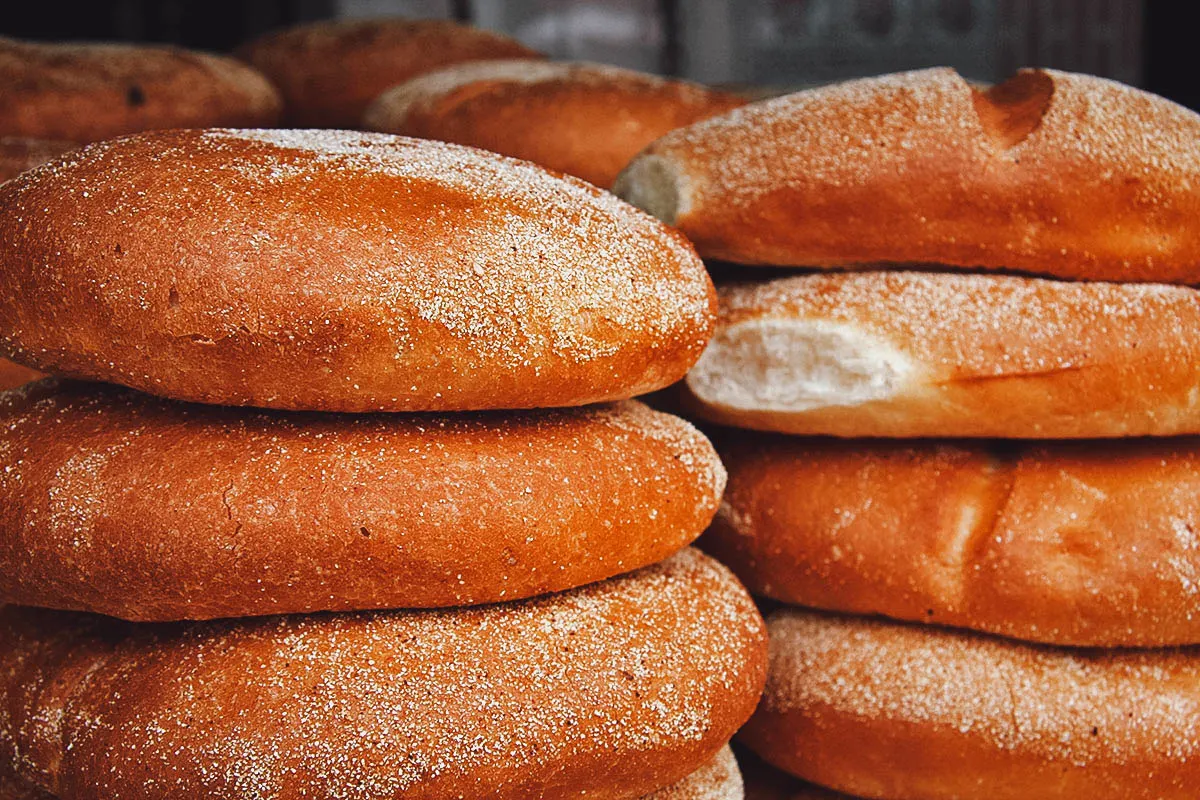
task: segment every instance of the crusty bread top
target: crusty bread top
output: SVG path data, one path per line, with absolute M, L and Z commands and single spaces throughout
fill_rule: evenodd
M 63 140 L 84 143 L 150 129 L 225 126 L 269 126 L 278 122 L 282 100 L 263 76 L 230 58 L 171 47 L 104 43 L 31 43 L 0 37 L 0 135 Z
M 702 256 L 744 263 L 836 267 L 864 264 L 926 264 L 1012 270 L 1070 278 L 1200 283 L 1200 174 L 1200 116 L 1165 99 L 1108 80 L 1050 70 L 1027 70 L 988 91 L 977 89 L 952 70 L 944 67 L 852 81 L 757 103 L 664 136 L 633 161 L 616 185 L 617 193 L 680 228 L 695 242 Z
M 709 760 L 750 714 L 764 679 L 766 647 L 763 625 L 749 597 L 726 569 L 695 551 L 686 551 L 645 570 L 577 590 L 518 603 L 448 611 L 295 616 L 184 625 L 125 625 L 91 617 L 8 607 L 0 616 L 0 683 L 6 702 L 0 705 L 0 757 L 15 759 L 20 776 L 68 798 L 226 797 L 421 798 L 425 800 L 597 797 L 603 800 L 636 797 L 683 778 Z
M 50 140 L 10 137 L 0 137 L 0 184 L 31 168 L 73 149 L 76 145 L 69 142 Z
M 607 188 L 635 153 L 666 132 L 744 105 L 744 99 L 696 84 L 602 64 L 525 60 L 476 61 L 432 71 L 382 93 L 366 111 L 363 122 L 370 129 L 466 144 L 529 160 Z
M 1037 754 L 1049 763 L 1081 765 L 1120 759 L 1135 763 L 1185 762 L 1200 758 L 1200 740 L 1194 736 L 1196 719 L 1200 718 L 1200 659 L 1195 648 L 1146 651 L 1066 650 L 1019 643 L 977 634 L 793 609 L 775 611 L 769 618 L 770 652 L 769 682 L 760 709 L 767 715 L 822 712 L 859 720 L 891 720 L 894 724 L 918 726 L 928 730 L 956 728 L 1001 750 Z
M 447 65 L 487 59 L 541 59 L 545 56 L 510 38 L 494 32 L 437 19 L 414 20 L 389 18 L 385 19 L 330 20 L 307 23 L 269 33 L 240 47 L 236 54 L 263 72 L 278 86 L 285 100 L 285 121 L 292 126 L 357 128 L 367 105 L 383 91 L 423 73 Z
M 473 149 L 388 135 L 331 131 L 221 130 L 153 132 L 89 146 L 0 186 L 0 282 L 9 300 L 0 311 L 0 340 L 14 359 L 46 370 L 121 383 L 176 399 L 311 410 L 451 410 L 576 405 L 643 394 L 677 380 L 698 356 L 710 334 L 716 296 L 700 261 L 684 237 L 634 208 L 578 180 L 554 176 L 538 167 Z
M 509 600 L 573 588 L 656 562 L 696 539 L 715 513 L 726 477 L 712 446 L 691 424 L 633 401 L 575 409 L 490 414 L 344 415 L 270 412 L 169 402 L 119 387 L 48 380 L 0 395 L 0 547 L 0 602 L 95 612 L 143 622 L 320 611 L 458 606 Z

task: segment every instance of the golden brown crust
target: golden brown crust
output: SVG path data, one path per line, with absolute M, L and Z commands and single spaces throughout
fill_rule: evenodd
M 746 104 L 743 99 L 695 84 L 600 64 L 511 60 L 468 63 L 440 69 L 385 91 L 368 108 L 362 121 L 365 128 L 474 146 L 533 162 L 607 188 L 635 154 L 664 133 Z
M 130 390 L 49 380 L 0 396 L 0 450 L 8 467 L 0 476 L 0 602 L 98 612 L 127 619 L 160 621 L 335 610 L 438 607 L 512 600 L 580 586 L 659 561 L 694 540 L 713 517 L 724 483 L 725 473 L 707 439 L 686 422 L 630 401 L 578 410 L 448 416 L 371 415 L 345 416 L 259 412 L 160 401 Z
M 237 55 L 264 73 L 279 89 L 285 100 L 285 121 L 290 127 L 357 128 L 369 103 L 387 89 L 429 71 L 452 64 L 493 59 L 541 59 L 545 56 L 497 33 L 441 20 L 374 19 L 314 22 L 272 32 L 239 48 Z
M 1108 443 L 1002 444 L 836 442 L 729 432 L 716 440 L 730 474 L 728 489 L 703 547 L 732 568 L 753 592 L 798 605 L 972 628 L 1022 639 L 1065 645 L 1120 647 L 1152 647 L 1200 643 L 1200 442 L 1193 437 Z
M 31 168 L 61 155 L 77 146 L 71 142 L 13 137 L 0 137 L 0 184 Z
M 513 798 L 635 798 L 681 779 L 712 759 L 753 709 L 764 678 L 766 644 L 762 621 L 739 583 L 719 564 L 690 549 L 646 570 L 574 591 L 518 603 L 459 610 L 274 617 L 259 620 L 148 626 L 11 607 L 0 615 L 0 751 L 24 779 L 73 800 L 180 797 L 400 797 L 434 800 L 464 797 Z
M 1120 281 L 1200 283 L 1200 232 L 1192 222 L 1200 213 L 1200 162 L 1193 143 L 1200 137 L 1200 116 L 1160 97 L 1104 79 L 1049 70 L 1027 70 L 989 91 L 979 91 L 950 69 L 942 68 L 864 79 L 769 100 L 665 136 L 638 156 L 617 184 L 617 193 L 682 228 L 705 258 L 786 266 L 848 267 L 863 264 L 937 264 L 951 267 L 1006 269 L 1060 277 Z
M 367 133 L 209 130 L 149 133 L 90 146 L 0 186 L 0 288 L 10 300 L 0 310 L 0 351 L 45 371 L 114 382 L 177 399 L 233 405 L 333 411 L 433 411 L 566 406 L 626 398 L 662 387 L 683 376 L 710 336 L 717 299 L 702 264 L 681 234 L 576 178 L 559 178 L 530 164 L 447 144 Z
M 686 380 L 697 412 L 709 420 L 737 426 L 790 433 L 861 437 L 1092 438 L 1200 433 L 1200 293 L 1191 288 L 1145 284 L 1074 283 L 1007 276 L 877 272 L 809 275 L 722 289 L 718 326 L 711 343 Z
M 1190 800 L 1200 779 L 1200 739 L 1195 735 L 1200 712 L 1200 654 L 1194 649 L 1147 651 L 1061 650 L 961 632 L 848 617 L 827 616 L 796 609 L 773 613 L 769 622 L 770 662 L 764 699 L 740 738 L 766 760 L 798 776 L 865 798 L 920 798 L 924 800 L 1024 800 L 1028 798 L 1116 800 Z
M 0 38 L 0 85 L 6 87 L 0 97 L 0 135 L 86 143 L 151 129 L 222 126 L 269 127 L 279 122 L 281 99 L 262 75 L 230 58 L 171 47 L 104 43 L 36 43 Z
M 685 779 L 645 796 L 642 800 L 744 800 L 743 783 L 737 762 L 730 748 L 726 746 L 720 750 L 716 756 Z

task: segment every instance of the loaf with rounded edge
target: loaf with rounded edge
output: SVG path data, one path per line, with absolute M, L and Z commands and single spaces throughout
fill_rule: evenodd
M 859 437 L 1097 438 L 1200 433 L 1200 292 L 1191 288 L 1150 284 L 1075 283 L 1009 276 L 876 272 L 807 275 L 721 289 L 719 321 L 712 341 L 687 378 L 690 408 L 708 420 L 736 426 L 787 433 Z
M 72 149 L 77 145 L 67 142 L 11 137 L 0 137 L 0 184 L 31 168 Z M 0 391 L 18 386 L 41 377 L 42 373 L 12 362 L 7 359 L 0 358 Z
M 428 800 L 459 798 L 636 798 L 682 779 L 712 759 L 754 708 L 765 676 L 766 644 L 763 623 L 748 595 L 725 568 L 694 550 L 686 550 L 653 567 L 584 588 L 522 602 L 467 609 L 298 616 L 170 625 L 135 625 L 92 616 L 9 607 L 0 614 L 0 757 L 15 766 L 21 779 L 67 800 L 159 800 L 164 797 L 400 797 Z
M 712 759 L 694 772 L 676 783 L 643 796 L 643 800 L 741 800 L 745 797 L 741 776 L 730 749 L 727 745 Z M 17 782 L 11 777 L 0 774 L 0 797 L 4 800 L 56 800 L 53 795 L 47 794 L 38 789 Z
M 263 75 L 231 58 L 173 47 L 111 43 L 56 43 L 26 42 L 0 37 L 0 85 L 6 87 L 0 95 L 0 135 L 86 143 L 151 129 L 225 126 L 240 127 L 270 127 L 279 121 L 282 100 Z
M 852 81 L 764 101 L 666 135 L 637 156 L 616 183 L 616 193 L 685 231 L 703 257 L 753 264 L 839 268 L 873 265 L 935 264 L 951 268 L 1010 270 L 1075 279 L 1200 283 L 1200 158 L 1193 143 L 1200 137 L 1200 115 L 1160 97 L 1109 80 L 1051 70 L 1029 69 L 990 89 L 976 88 L 951 69 L 938 68 Z
M 901 443 L 797 439 L 731 432 L 716 438 L 730 477 L 719 513 L 702 542 L 705 549 L 731 567 L 751 591 L 790 604 L 976 629 L 1019 639 L 1072 646 L 1145 647 L 1200 644 L 1200 441 L 1194 437 L 1044 444 L 927 442 Z
M 602 191 L 575 179 L 557 177 L 533 165 L 459 146 L 378 134 L 331 131 L 204 131 L 152 132 L 89 146 L 0 186 L 0 289 L 9 300 L 0 310 L 0 349 L 17 361 L 49 372 L 118 383 L 176 400 L 321 411 L 447 411 L 580 405 L 635 396 L 672 383 L 695 361 L 711 333 L 716 295 L 699 259 L 682 235 Z
M 659 561 L 698 538 L 716 511 L 726 475 L 710 443 L 687 422 L 631 401 L 582 409 L 478 415 L 327 415 L 256 411 L 166 402 L 123 388 L 48 380 L 0 395 L 0 452 L 7 467 L 0 475 L 0 602 L 96 612 L 142 622 L 340 610 L 443 607 L 511 600 L 573 588 Z
M 770 655 L 767 686 L 761 704 L 739 738 L 767 761 L 802 778 L 863 798 L 941 800 L 1077 800 L 1192 800 L 1200 778 L 1200 739 L 1195 735 L 1200 712 L 1200 652 L 1196 648 L 1148 651 L 1072 650 L 1025 644 L 972 633 L 791 609 L 774 612 L 769 619 Z
M 746 104 L 744 99 L 696 84 L 602 64 L 517 60 L 462 63 L 430 72 L 385 91 L 365 110 L 363 128 L 469 145 L 533 162 L 555 171 L 571 174 L 606 189 L 637 152 L 667 132 Z
M 290 127 L 359 128 L 365 108 L 382 92 L 426 72 L 452 64 L 495 59 L 541 59 L 545 56 L 504 35 L 446 20 L 414 20 L 380 19 L 323 21 L 307 23 L 272 32 L 241 46 L 235 54 L 265 74 L 279 89 L 285 102 L 285 122 Z

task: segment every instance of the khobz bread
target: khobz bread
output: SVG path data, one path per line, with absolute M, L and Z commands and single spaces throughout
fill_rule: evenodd
M 21 779 L 67 800 L 181 797 L 345 797 L 349 789 L 376 797 L 461 798 L 635 798 L 674 783 L 709 762 L 753 710 L 764 680 L 766 645 L 762 621 L 745 591 L 724 567 L 691 549 L 645 570 L 563 594 L 473 609 L 277 617 L 212 623 L 141 626 L 91 616 L 8 607 L 0 615 L 0 759 L 15 766 Z
M 85 143 L 151 129 L 225 126 L 242 127 L 270 126 L 278 123 L 282 100 L 262 75 L 234 59 L 172 47 L 105 43 L 36 43 L 0 38 L 0 136 L 25 137 Z
M 470 145 L 533 162 L 550 169 L 579 177 L 601 187 L 609 187 L 622 168 L 644 147 L 667 132 L 743 105 L 744 99 L 695 84 L 601 64 L 508 60 L 460 64 L 427 73 L 384 92 L 367 109 L 362 124 L 369 129 Z
M 705 549 L 731 567 L 753 592 L 790 604 L 972 628 L 1016 638 L 1065 645 L 1117 647 L 1151 647 L 1200 643 L 1200 443 L 1196 438 L 1142 439 L 1116 443 L 909 443 L 815 440 L 732 432 L 716 438 L 730 478 L 716 521 L 702 541 Z
M 642 394 L 679 380 L 704 347 L 714 319 L 715 293 L 701 263 L 683 236 L 615 198 L 576 179 L 560 178 L 529 164 L 457 146 L 384 135 L 331 131 L 205 131 L 155 132 L 92 145 L 0 185 L 0 287 L 8 300 L 0 311 L 0 348 L 18 362 L 50 372 L 119 383 L 177 400 L 324 411 L 438 411 L 580 405 Z
M 805 779 L 863 798 L 942 800 L 1077 800 L 1193 800 L 1200 777 L 1200 739 L 1195 735 L 1200 712 L 1200 653 L 1195 649 L 1144 651 L 1064 650 L 1014 642 L 971 633 L 793 610 L 776 611 L 769 619 L 770 655 L 767 688 L 756 713 L 739 737 L 767 761 Z
M 273 32 L 240 47 L 236 55 L 260 70 L 277 86 L 285 101 L 285 121 L 290 127 L 355 128 L 360 125 L 365 108 L 383 91 L 423 73 L 451 64 L 492 59 L 541 59 L 545 56 L 504 35 L 443 20 L 369 19 L 312 22 Z
M 666 135 L 633 160 L 616 184 L 616 193 L 685 231 L 703 257 L 752 264 L 841 268 L 868 265 L 934 264 L 952 268 L 1001 269 L 1076 279 L 1200 283 L 1200 162 L 1194 142 L 1200 137 L 1200 116 L 1162 98 L 1109 80 L 1048 70 L 1026 70 L 990 89 L 975 88 L 951 69 L 931 69 L 848 82 L 765 101 Z
M 714 422 L 769 431 L 849 437 L 909 437 L 1094 438 L 1149 435 L 1162 436 L 1200 432 L 1200 293 L 1191 288 L 1145 284 L 1074 283 L 1005 276 L 878 272 L 808 275 L 721 289 L 719 322 L 712 341 L 686 379 L 694 412 Z
M 726 475 L 709 442 L 688 423 L 630 400 L 609 406 L 500 415 L 329 415 L 260 412 L 165 402 L 125 389 L 50 380 L 0 395 L 0 450 L 8 467 L 0 476 L 0 602 L 99 612 L 127 619 L 159 621 L 334 610 L 435 607 L 493 602 L 564 590 L 657 562 L 699 537 L 715 512 Z

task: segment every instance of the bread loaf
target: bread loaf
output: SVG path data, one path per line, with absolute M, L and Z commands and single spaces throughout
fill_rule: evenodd
M 179 404 L 123 389 L 48 380 L 0 396 L 0 452 L 7 467 L 0 475 L 0 602 L 97 612 L 132 620 L 160 621 L 335 610 L 438 607 L 503 601 L 568 589 L 660 561 L 698 537 L 714 514 L 726 476 L 709 442 L 688 423 L 631 401 L 576 410 L 447 416 L 290 414 Z
M 17 361 L 45 371 L 119 383 L 176 400 L 324 411 L 438 411 L 580 405 L 642 394 L 677 380 L 697 358 L 710 334 L 716 297 L 702 264 L 682 236 L 602 191 L 573 179 L 561 179 L 528 164 L 456 146 L 375 134 L 328 131 L 204 131 L 153 132 L 90 146 L 0 186 L 0 289 L 9 300 L 0 310 L 0 348 Z
M 540 59 L 544 56 L 514 40 L 490 31 L 461 25 L 445 20 L 368 19 L 311 22 L 270 33 L 239 48 L 237 55 L 264 73 L 279 89 L 285 101 L 285 121 L 290 127 L 357 128 L 369 103 L 385 90 L 426 72 L 448 65 L 488 59 Z
M 93 617 L 9 607 L 0 616 L 0 759 L 15 766 L 21 779 L 67 800 L 159 800 L 166 797 L 401 797 L 431 800 L 458 798 L 635 798 L 676 782 L 710 761 L 754 708 L 764 678 L 765 642 L 761 620 L 745 592 L 726 569 L 694 551 L 686 551 L 656 566 L 583 589 L 520 603 L 461 610 L 274 617 L 248 621 L 140 626 Z
M 797 609 L 776 611 L 769 620 L 770 658 L 765 697 L 740 739 L 771 763 L 801 777 L 863 798 L 942 800 L 1076 800 L 1192 800 L 1200 778 L 1200 738 L 1195 734 L 1200 712 L 1200 653 L 1195 649 L 1146 651 L 1062 650 L 995 639 L 982 635 L 849 617 L 827 616 Z
M 1200 293 L 1188 287 L 1064 282 L 1005 276 L 877 272 L 792 277 L 761 284 L 722 288 L 719 322 L 711 344 L 686 379 L 696 413 L 723 424 L 789 433 L 860 437 L 1092 438 L 1200 433 Z
M 1000 269 L 1077 279 L 1198 283 L 1200 275 L 1200 162 L 1194 142 L 1200 137 L 1200 116 L 1163 98 L 1104 79 L 1049 70 L 1025 70 L 990 90 L 973 86 L 951 69 L 939 68 L 858 80 L 764 101 L 663 136 L 635 159 L 616 183 L 615 192 L 687 233 L 703 257 L 753 264 L 841 268 L 869 265 L 935 264 L 951 268 Z
M 470 145 L 530 161 L 607 188 L 630 159 L 651 142 L 672 130 L 743 105 L 743 99 L 695 84 L 601 64 L 534 61 L 526 59 L 459 64 L 430 72 L 385 91 L 367 108 L 362 124 L 369 129 Z
M 717 439 L 731 478 L 719 514 L 703 542 L 706 549 L 731 567 L 752 591 L 791 604 L 971 628 L 1017 638 L 1063 645 L 1129 647 L 1200 644 L 1200 549 L 1194 531 L 1200 531 L 1200 441 L 1194 438 L 1048 444 L 915 442 L 910 444 L 796 439 L 731 433 Z
M 0 38 L 0 136 L 27 137 L 85 143 L 150 129 L 225 126 L 259 127 L 277 124 L 281 108 L 280 97 L 261 74 L 230 58 L 171 47 L 109 43 L 37 43 Z

